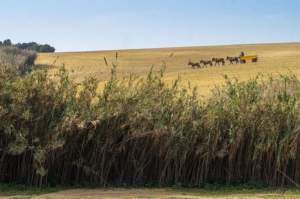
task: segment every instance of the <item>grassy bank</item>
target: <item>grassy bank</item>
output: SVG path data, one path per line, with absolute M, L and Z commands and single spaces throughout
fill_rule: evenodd
M 21 198 L 20 196 L 23 196 L 24 198 L 28 198 L 32 196 L 42 195 L 44 194 L 53 193 L 61 190 L 63 189 L 55 188 L 42 188 L 30 187 L 22 185 L 8 184 L 0 184 L 0 197 L 5 197 L 18 196 Z

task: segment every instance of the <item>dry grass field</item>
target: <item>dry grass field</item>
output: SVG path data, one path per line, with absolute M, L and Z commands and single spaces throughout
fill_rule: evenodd
M 77 81 L 81 81 L 87 76 L 91 75 L 103 82 L 109 78 L 112 63 L 118 64 L 117 70 L 118 72 L 118 77 L 128 76 L 131 73 L 144 76 L 149 71 L 152 66 L 156 69 L 160 69 L 165 63 L 166 67 L 165 78 L 169 81 L 174 80 L 179 75 L 184 83 L 190 81 L 193 86 L 197 86 L 203 95 L 207 95 L 212 87 L 223 82 L 225 74 L 231 77 L 236 77 L 241 80 L 245 80 L 255 76 L 260 73 L 273 75 L 291 72 L 300 77 L 300 43 L 282 43 L 280 44 L 266 44 L 244 45 L 213 46 L 205 47 L 166 48 L 164 49 L 147 49 L 133 50 L 111 51 L 83 52 L 70 52 L 43 54 L 39 54 L 37 64 L 43 64 L 52 65 L 53 72 L 60 66 L 64 65 L 71 72 L 71 76 Z M 190 60 L 197 63 L 200 59 L 208 59 L 215 57 L 238 56 L 242 50 L 247 54 L 257 54 L 259 57 L 259 63 L 252 63 L 233 65 L 226 63 L 226 66 L 220 67 L 211 67 L 203 69 L 192 69 L 186 64 Z M 104 58 L 105 56 L 108 62 L 108 67 L 105 63 Z M 118 52 L 118 61 L 116 61 L 116 52 Z

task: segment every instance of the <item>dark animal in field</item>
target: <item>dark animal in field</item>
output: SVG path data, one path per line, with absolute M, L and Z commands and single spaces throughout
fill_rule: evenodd
M 189 60 L 188 65 L 190 65 L 193 69 L 197 67 L 197 68 L 201 68 L 201 65 L 200 64 L 196 62 L 196 63 L 190 61 Z
M 240 57 L 245 56 L 245 53 L 243 51 L 240 53 Z
M 216 67 L 216 65 L 218 65 L 223 64 L 221 65 L 225 65 L 225 59 L 223 58 L 212 58 L 212 62 L 214 62 Z
M 235 63 L 238 64 L 239 62 L 239 57 L 231 57 L 227 56 L 226 61 L 227 59 L 230 63 L 231 64 Z
M 213 65 L 212 61 L 208 60 L 200 60 L 200 64 L 203 64 L 204 67 L 207 67 L 209 64 L 209 66 L 213 66 Z
M 247 63 L 246 62 L 246 60 L 240 59 L 240 63 L 243 64 Z

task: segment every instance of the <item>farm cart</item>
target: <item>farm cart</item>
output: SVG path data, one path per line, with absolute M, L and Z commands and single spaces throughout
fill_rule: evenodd
M 258 60 L 258 56 L 256 55 L 246 55 L 248 56 L 244 55 L 239 57 L 240 59 L 240 63 L 244 63 L 252 61 L 250 62 L 257 62 Z

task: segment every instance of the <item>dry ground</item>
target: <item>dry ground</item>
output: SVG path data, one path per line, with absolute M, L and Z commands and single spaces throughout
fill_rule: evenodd
M 21 199 L 86 199 L 121 199 L 119 198 L 128 199 L 180 199 L 197 199 L 195 198 L 204 199 L 240 199 L 244 198 L 251 199 L 293 199 L 300 198 L 300 194 L 297 192 L 285 192 L 285 193 L 277 191 L 278 192 L 272 191 L 239 191 L 222 192 L 217 191 L 211 192 L 201 190 L 193 189 L 180 190 L 170 189 L 78 189 L 76 190 L 71 190 L 37 196 L 31 196 L 27 195 L 19 196 L 12 196 L 0 197 L 0 199 L 8 198 Z
M 127 76 L 131 73 L 139 75 L 146 75 L 152 65 L 156 69 L 160 69 L 162 65 L 166 64 L 166 78 L 169 82 L 175 79 L 180 75 L 184 83 L 191 82 L 193 86 L 197 86 L 202 94 L 207 95 L 210 89 L 223 82 L 224 73 L 230 77 L 237 77 L 241 80 L 245 80 L 255 76 L 260 73 L 277 75 L 279 74 L 291 72 L 300 77 L 300 43 L 284 43 L 280 44 L 267 44 L 245 45 L 214 46 L 206 47 L 167 48 L 163 49 L 151 49 L 129 50 L 118 51 L 118 61 L 116 61 L 116 51 L 80 52 L 75 52 L 40 54 L 36 63 L 42 64 L 55 65 L 52 71 L 56 70 L 58 66 L 65 65 L 68 70 L 72 72 L 72 77 L 77 81 L 81 81 L 87 76 L 91 75 L 96 77 L 102 82 L 108 79 L 110 74 L 111 63 L 118 63 L 118 77 Z M 190 60 L 195 62 L 201 59 L 208 59 L 215 57 L 238 56 L 242 50 L 247 54 L 257 54 L 259 57 L 259 63 L 252 63 L 233 65 L 228 64 L 223 67 L 215 67 L 203 69 L 192 69 L 186 64 Z M 105 66 L 104 57 L 108 60 L 109 66 Z

